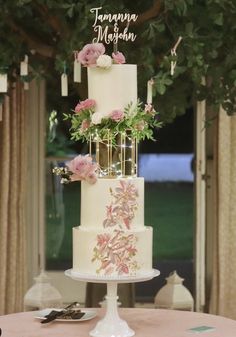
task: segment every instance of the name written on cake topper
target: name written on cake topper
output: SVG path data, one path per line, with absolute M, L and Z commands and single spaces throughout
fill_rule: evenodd
M 136 34 L 129 32 L 129 24 L 136 21 L 139 15 L 135 14 L 125 13 L 107 14 L 101 14 L 100 11 L 102 7 L 91 8 L 90 11 L 91 13 L 95 14 L 95 19 L 93 24 L 94 30 L 98 34 L 93 40 L 94 43 L 98 43 L 103 41 L 107 44 L 111 43 L 117 44 L 119 40 L 130 41 L 134 42 L 136 38 Z M 126 27 L 122 28 L 119 27 L 119 23 L 126 23 Z M 103 21 L 108 21 L 110 25 L 102 26 Z M 111 29 L 111 24 L 113 24 L 113 32 Z

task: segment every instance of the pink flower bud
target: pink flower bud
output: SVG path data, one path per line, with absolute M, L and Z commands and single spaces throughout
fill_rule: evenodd
M 80 128 L 82 132 L 87 130 L 90 126 L 90 121 L 86 119 L 82 121 L 81 126 Z
M 122 64 L 126 62 L 125 57 L 123 54 L 124 53 L 118 52 L 116 53 L 112 53 L 112 57 L 115 63 L 118 64 Z

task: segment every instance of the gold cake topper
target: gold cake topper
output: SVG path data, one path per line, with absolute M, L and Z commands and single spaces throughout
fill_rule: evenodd
M 101 13 L 102 7 L 97 7 L 89 9 L 91 13 L 95 14 L 95 17 L 93 25 L 94 31 L 98 35 L 93 40 L 94 43 L 104 42 L 108 44 L 112 43 L 117 45 L 119 40 L 128 41 L 135 41 L 137 35 L 132 32 L 129 32 L 129 26 L 131 22 L 136 22 L 138 15 L 136 14 L 127 13 L 103 14 Z M 106 21 L 110 24 L 103 27 L 102 23 Z M 123 23 L 122 27 L 119 27 L 119 23 Z M 110 28 L 113 23 L 113 30 Z M 123 25 L 126 23 L 126 26 Z

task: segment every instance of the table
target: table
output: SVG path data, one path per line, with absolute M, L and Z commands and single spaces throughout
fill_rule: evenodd
M 189 337 L 193 336 L 204 337 L 236 337 L 236 321 L 223 317 L 206 314 L 183 311 L 157 309 L 121 308 L 119 310 L 120 317 L 126 320 L 131 328 L 135 331 L 135 337 Z M 80 322 L 56 322 L 46 325 L 42 325 L 39 320 L 34 318 L 36 312 L 26 312 L 0 316 L 0 327 L 2 330 L 2 337 L 66 337 L 84 337 L 89 336 L 89 332 L 93 329 L 95 325 L 104 315 L 104 308 L 86 310 L 97 310 L 97 317 L 88 321 Z M 216 330 L 195 334 L 187 330 L 197 326 L 208 326 L 215 327 Z

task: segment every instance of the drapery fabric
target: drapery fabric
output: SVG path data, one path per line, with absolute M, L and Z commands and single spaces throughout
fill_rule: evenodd
M 236 115 L 231 116 L 227 116 L 226 112 L 221 109 L 218 117 L 217 138 L 217 143 L 215 147 L 216 167 L 216 210 L 211 210 L 216 212 L 216 221 L 214 231 L 214 252 L 213 271 L 212 288 L 210 304 L 210 312 L 231 318 L 236 320 L 236 230 Z
M 4 101 L 0 108 L 2 111 L 2 120 L 0 123 L 0 315 L 20 311 L 23 309 L 23 297 L 25 292 L 26 270 L 26 239 L 25 200 L 27 172 L 27 160 L 26 156 L 27 140 L 26 109 L 26 100 L 23 88 L 21 82 L 11 84 L 7 95 L 5 95 Z

